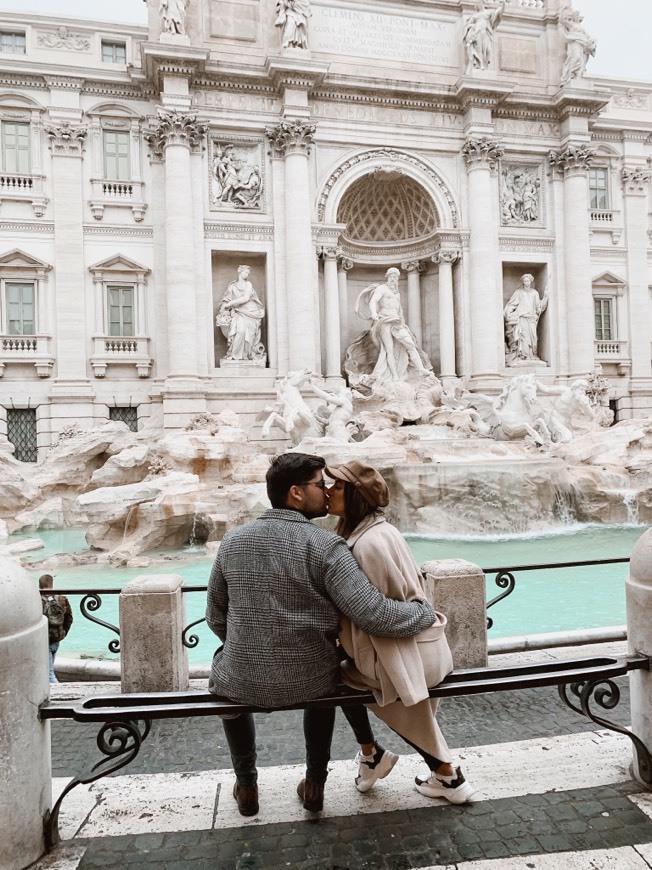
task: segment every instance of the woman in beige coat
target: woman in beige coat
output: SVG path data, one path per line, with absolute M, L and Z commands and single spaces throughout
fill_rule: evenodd
M 342 663 L 342 680 L 357 690 L 372 690 L 377 702 L 368 707 L 423 757 L 430 770 L 429 776 L 418 776 L 415 781 L 418 792 L 430 797 L 442 797 L 457 804 L 469 801 L 476 792 L 465 779 L 459 767 L 454 769 L 450 752 L 436 719 L 437 699 L 429 699 L 428 688 L 437 685 L 453 668 L 451 653 L 445 636 L 446 616 L 438 613 L 438 620 L 429 628 L 412 638 L 394 639 L 369 636 L 343 616 L 340 625 L 340 643 L 348 658 Z M 383 518 L 382 510 L 389 502 L 387 483 L 375 468 L 357 459 L 342 465 L 324 470 L 335 481 L 328 491 L 328 513 L 340 517 L 336 531 L 345 538 L 353 554 L 372 583 L 385 595 L 396 600 L 408 600 L 425 597 L 418 568 L 401 534 Z M 361 706 L 342 708 L 359 741 L 357 788 L 364 793 L 391 771 L 398 757 L 379 746 L 373 738 L 366 709 Z

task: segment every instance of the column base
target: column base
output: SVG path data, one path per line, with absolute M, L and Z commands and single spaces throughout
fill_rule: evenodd
M 506 380 L 506 376 L 499 372 L 482 372 L 482 373 L 473 373 L 469 379 L 469 388 L 471 391 L 484 392 L 499 392 L 503 389 Z

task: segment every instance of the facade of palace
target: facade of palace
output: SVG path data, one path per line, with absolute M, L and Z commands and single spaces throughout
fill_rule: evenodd
M 148 28 L 5 12 L 0 18 L 0 426 L 27 461 L 75 422 L 82 428 L 109 418 L 179 430 L 197 413 L 232 408 L 253 426 L 288 371 L 309 369 L 340 386 L 346 349 L 370 324 L 355 311 L 359 292 L 397 266 L 404 318 L 445 386 L 462 377 L 470 389 L 494 394 L 513 375 L 532 371 L 543 384 L 561 384 L 598 369 L 607 380 L 618 420 L 652 413 L 650 162 L 652 158 L 652 84 L 592 78 L 583 69 L 595 48 L 577 16 L 558 0 L 487 1 L 445 0 L 148 0 Z M 531 330 L 529 350 L 512 341 L 507 308 L 525 273 L 537 291 L 535 310 L 514 315 Z

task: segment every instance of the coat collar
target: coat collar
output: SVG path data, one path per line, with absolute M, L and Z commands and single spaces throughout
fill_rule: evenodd
M 263 520 L 274 520 L 293 521 L 305 523 L 311 523 L 311 521 L 298 511 L 289 509 L 276 509 L 272 508 L 265 511 L 259 518 Z
M 386 522 L 385 517 L 377 513 L 369 515 L 363 519 L 346 540 L 347 545 L 352 549 L 359 539 L 371 528 L 382 523 Z

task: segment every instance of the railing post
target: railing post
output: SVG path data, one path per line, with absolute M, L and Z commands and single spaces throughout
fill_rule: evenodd
M 188 651 L 182 644 L 182 633 L 185 626 L 185 601 L 182 593 L 183 579 L 180 575 L 144 575 L 136 578 L 122 588 L 120 595 L 121 680 L 123 692 L 185 691 L 189 687 Z
M 48 698 L 48 630 L 36 584 L 16 562 L 3 557 L 0 561 L 0 735 L 0 867 L 4 870 L 21 870 L 39 859 L 45 852 L 44 825 L 51 808 L 51 765 L 49 724 L 38 719 L 38 706 Z
M 652 658 L 652 529 L 648 529 L 637 542 L 632 553 L 630 564 L 630 573 L 626 582 L 626 597 L 628 644 L 630 653 L 642 654 Z M 641 739 L 649 750 L 652 746 L 652 672 L 644 670 L 637 670 L 630 673 L 629 680 L 630 686 L 632 731 Z M 639 782 L 643 782 L 638 769 L 638 760 L 634 753 L 634 775 Z
M 455 668 L 487 667 L 487 650 L 486 581 L 482 569 L 473 563 L 459 559 L 428 561 L 420 567 L 424 577 L 424 589 L 431 604 L 448 618 L 447 637 L 452 652 Z

